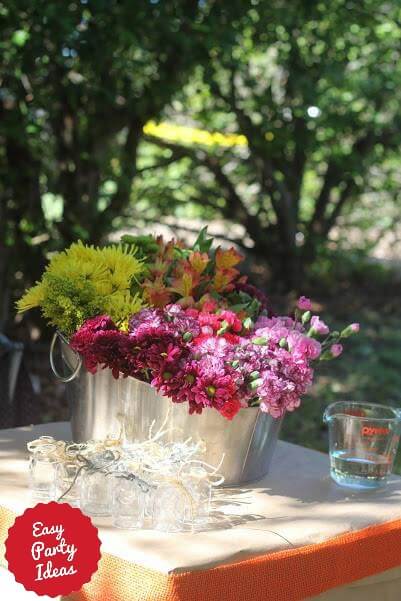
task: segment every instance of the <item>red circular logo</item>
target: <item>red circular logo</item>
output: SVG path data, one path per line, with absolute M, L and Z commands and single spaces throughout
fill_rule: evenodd
M 13 526 L 9 528 L 5 554 L 9 570 L 14 574 L 16 581 L 22 584 L 26 590 L 33 591 L 39 595 L 46 595 L 50 596 L 65 595 L 78 590 L 89 580 L 97 569 L 100 556 L 100 542 L 97 528 L 93 526 L 92 521 L 79 510 L 65 503 L 38 503 L 35 507 L 27 509 L 24 514 L 16 518 Z

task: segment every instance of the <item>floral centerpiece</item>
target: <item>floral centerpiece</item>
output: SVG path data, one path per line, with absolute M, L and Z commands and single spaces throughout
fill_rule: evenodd
M 121 244 L 98 249 L 78 242 L 52 258 L 40 282 L 30 289 L 17 304 L 20 312 L 39 306 L 45 318 L 69 339 L 70 346 L 82 356 L 87 370 L 94 374 L 98 369 L 110 369 L 115 378 L 131 376 L 152 385 L 160 394 L 168 397 L 175 403 L 186 403 L 191 414 L 212 408 L 230 420 L 243 408 L 256 406 L 273 417 L 279 417 L 297 408 L 312 383 L 316 362 L 338 357 L 342 351 L 341 341 L 359 330 L 359 324 L 351 324 L 340 332 L 331 332 L 319 315 L 313 315 L 310 299 L 300 297 L 292 315 L 277 316 L 263 293 L 247 282 L 237 269 L 243 258 L 235 249 L 214 248 L 204 229 L 191 249 L 174 240 L 149 237 L 124 237 Z

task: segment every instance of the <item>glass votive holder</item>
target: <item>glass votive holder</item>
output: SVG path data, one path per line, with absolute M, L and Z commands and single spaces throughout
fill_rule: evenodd
M 143 490 L 139 485 L 137 480 L 127 477 L 122 474 L 113 476 L 112 511 L 112 522 L 115 527 L 125 529 L 133 529 L 142 527 L 144 525 L 145 513 L 145 507 L 148 491 Z
M 44 442 L 38 446 L 28 447 L 31 453 L 29 463 L 29 485 L 33 499 L 44 501 L 50 501 L 54 499 L 55 493 L 55 471 L 58 460 L 56 453 L 56 444 L 52 442 Z
M 97 451 L 86 455 L 86 465 L 82 472 L 80 479 L 80 507 L 83 512 L 91 516 L 111 516 L 112 494 L 113 486 L 111 473 L 116 469 L 119 454 L 109 450 L 105 451 Z
M 76 462 L 72 460 L 65 460 L 67 461 L 60 462 L 56 465 L 55 474 L 55 494 L 57 501 L 64 503 L 68 503 L 74 507 L 80 507 L 80 479 L 82 471 L 81 466 Z
M 186 473 L 182 475 L 182 482 L 192 499 L 193 505 L 193 521 L 195 525 L 201 525 L 205 524 L 209 521 L 211 504 L 212 488 L 208 472 L 204 467 L 195 465 L 190 467 Z
M 100 471 L 83 470 L 80 479 L 80 507 L 83 513 L 93 517 L 110 516 L 111 512 L 112 494 L 112 477 Z
M 178 479 L 169 479 L 160 484 L 154 494 L 153 501 L 152 523 L 154 529 L 169 532 L 178 532 L 186 530 L 192 530 L 193 526 L 194 510 L 194 502 L 190 494 Z

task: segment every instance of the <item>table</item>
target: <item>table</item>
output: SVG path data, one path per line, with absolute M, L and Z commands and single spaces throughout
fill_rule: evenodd
M 328 476 L 328 457 L 324 454 L 280 441 L 270 474 L 260 481 L 248 486 L 218 490 L 210 525 L 202 532 L 168 534 L 149 530 L 123 531 L 112 528 L 108 519 L 94 520 L 102 543 L 102 558 L 91 582 L 80 591 L 69 596 L 69 601 L 242 601 L 291 601 L 314 598 L 321 601 L 395 601 L 401 597 L 401 478 L 393 476 L 386 490 L 361 493 L 350 492 L 335 485 Z M 65 440 L 70 437 L 68 423 L 55 423 L 0 431 L 0 563 L 4 564 L 2 544 L 15 517 L 32 504 L 27 486 L 26 442 L 44 434 Z

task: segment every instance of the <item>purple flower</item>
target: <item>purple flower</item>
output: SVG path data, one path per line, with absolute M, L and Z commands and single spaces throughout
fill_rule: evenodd
M 165 316 L 170 322 L 173 326 L 178 335 L 186 335 L 191 334 L 192 339 L 196 337 L 200 334 L 201 329 L 199 323 L 197 319 L 189 315 L 184 311 L 180 305 L 176 304 L 172 304 L 167 306 L 165 310 Z
M 223 358 L 228 356 L 231 348 L 230 344 L 224 337 L 220 336 L 216 336 L 202 335 L 194 342 L 193 347 L 194 352 L 199 356 L 210 355 Z
M 259 402 L 261 410 L 279 418 L 287 411 L 292 411 L 299 406 L 301 398 L 312 384 L 313 372 L 311 365 L 323 352 L 320 342 L 307 334 L 303 323 L 288 316 L 259 316 L 253 329 L 240 336 L 242 325 L 235 313 L 228 310 L 217 313 L 200 311 L 196 309 L 184 310 L 180 305 L 174 304 L 163 308 L 145 308 L 130 318 L 128 332 L 121 332 L 106 314 L 87 320 L 71 339 L 71 346 L 82 355 L 87 369 L 94 373 L 99 366 L 110 368 L 115 377 L 130 375 L 150 383 L 163 395 L 178 403 L 188 402 L 190 413 L 200 413 L 206 408 L 216 408 L 226 419 L 232 419 L 241 408 Z M 317 316 L 312 316 L 310 334 L 327 334 L 330 328 Z M 337 357 L 342 351 L 341 344 L 332 344 L 321 358 Z M 310 300 L 302 296 L 297 305 L 301 310 L 310 310 Z M 359 324 L 352 324 L 339 335 L 345 337 L 359 330 Z
M 198 321 L 194 317 L 188 316 L 182 308 L 178 305 L 169 305 L 164 310 L 155 308 L 149 309 L 143 309 L 130 318 L 129 325 L 129 329 L 130 333 L 140 337 L 145 336 L 150 336 L 157 332 L 158 334 L 165 333 L 177 338 L 187 335 L 191 339 L 199 335 L 200 331 L 200 327 Z

